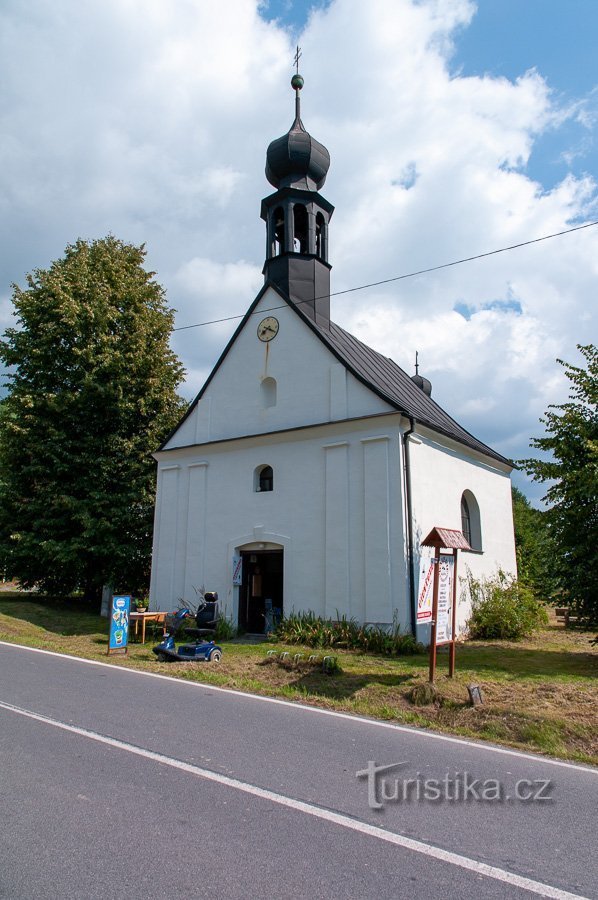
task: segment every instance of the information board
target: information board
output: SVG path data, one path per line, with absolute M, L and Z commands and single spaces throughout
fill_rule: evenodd
M 460 530 L 435 526 L 421 542 L 421 548 L 434 548 L 435 552 L 432 594 L 432 610 L 429 651 L 429 681 L 433 684 L 436 670 L 436 645 L 449 644 L 449 677 L 454 677 L 455 667 L 457 623 L 457 562 L 459 549 L 468 550 L 472 548 Z
M 127 652 L 128 644 L 128 634 L 131 599 L 131 595 L 113 595 L 112 602 L 108 653 L 115 651 L 122 651 Z
M 242 557 L 237 555 L 233 555 L 233 585 L 242 585 Z
M 434 560 L 432 555 L 425 553 L 421 556 L 419 572 L 419 587 L 417 613 L 417 624 L 425 624 L 430 622 L 432 618 L 433 586 L 434 578 Z
M 438 602 L 436 628 L 436 645 L 452 642 L 452 616 L 453 594 L 454 559 L 452 555 L 441 554 L 439 566 Z

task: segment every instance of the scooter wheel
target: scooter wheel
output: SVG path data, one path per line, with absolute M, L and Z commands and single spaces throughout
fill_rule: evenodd
M 220 650 L 215 649 L 211 654 L 209 658 L 209 662 L 220 662 L 222 657 L 222 654 Z
M 166 654 L 162 653 L 157 653 L 156 655 L 158 660 L 164 662 L 168 661 L 168 657 Z

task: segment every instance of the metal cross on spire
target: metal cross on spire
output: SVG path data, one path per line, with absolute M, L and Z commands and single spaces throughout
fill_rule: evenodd
M 302 54 L 301 49 L 297 44 L 294 60 L 296 67 L 296 73 L 292 76 L 291 83 L 292 86 L 295 91 L 295 104 L 296 122 L 300 125 L 300 97 L 299 95 L 304 83 L 303 77 L 299 73 L 299 60 Z

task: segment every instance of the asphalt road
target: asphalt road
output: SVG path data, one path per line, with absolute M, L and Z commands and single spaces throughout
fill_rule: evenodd
M 598 896 L 595 829 L 598 804 L 598 770 L 568 764 L 369 721 L 136 672 L 117 666 L 97 665 L 0 643 L 0 898 L 152 898 L 173 897 L 262 898 L 285 897 L 340 898 L 492 898 Z M 375 765 L 404 764 L 369 777 L 355 775 Z

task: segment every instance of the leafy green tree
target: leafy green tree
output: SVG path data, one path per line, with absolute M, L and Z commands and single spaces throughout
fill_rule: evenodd
M 554 579 L 554 549 L 552 543 L 551 529 L 547 520 L 546 512 L 533 507 L 523 493 L 518 488 L 512 487 L 513 512 L 518 574 L 519 579 L 531 587 L 536 597 L 545 601 L 553 599 L 557 589 Z
M 143 267 L 145 250 L 110 237 L 90 242 L 80 240 L 67 247 L 63 258 L 27 276 L 27 289 L 14 286 L 13 300 L 19 328 L 9 328 L 0 344 L 0 360 L 9 367 L 7 396 L 0 409 L 0 560 L 20 583 L 54 593 L 83 590 L 88 598 L 98 597 L 103 582 L 134 590 L 148 583 L 156 469 L 151 455 L 179 418 L 183 403 L 176 393 L 184 372 L 169 343 L 174 313 L 166 306 L 164 290 Z
M 587 364 L 585 369 L 558 360 L 571 384 L 568 403 L 550 406 L 542 421 L 545 426 L 545 437 L 532 439 L 531 446 L 551 454 L 549 459 L 525 459 L 520 462 L 535 481 L 549 483 L 545 499 L 550 505 L 546 515 L 555 552 L 556 579 L 563 598 L 581 618 L 588 622 L 598 622 L 598 351 L 594 345 L 577 345 Z

